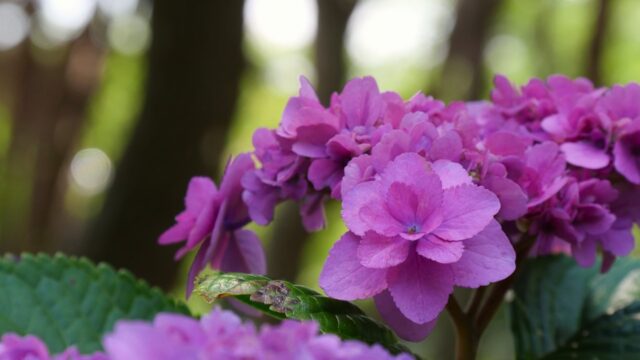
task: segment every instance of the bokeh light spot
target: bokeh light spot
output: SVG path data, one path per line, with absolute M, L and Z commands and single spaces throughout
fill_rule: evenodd
M 96 148 L 89 148 L 78 151 L 72 159 L 70 170 L 70 175 L 71 179 L 81 193 L 88 196 L 97 194 L 103 191 L 110 181 L 112 170 L 112 163 L 108 156 L 101 150 Z

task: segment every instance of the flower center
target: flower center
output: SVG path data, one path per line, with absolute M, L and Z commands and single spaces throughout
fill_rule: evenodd
M 410 234 L 414 234 L 418 232 L 418 226 L 416 225 L 410 225 L 407 230 L 407 233 Z

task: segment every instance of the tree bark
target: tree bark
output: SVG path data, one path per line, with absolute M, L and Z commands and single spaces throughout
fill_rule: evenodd
M 323 103 L 328 104 L 332 93 L 341 89 L 344 84 L 346 75 L 345 50 L 344 44 L 346 28 L 350 17 L 358 0 L 318 0 L 318 27 L 314 47 L 315 67 L 317 79 L 317 92 L 319 97 Z
M 344 49 L 344 40 L 347 23 L 358 0 L 317 0 L 318 12 L 318 27 L 314 47 L 314 58 L 317 81 L 316 90 L 320 99 L 324 104 L 328 104 L 331 94 L 342 87 L 346 79 L 346 69 Z M 275 278 L 294 281 L 300 270 L 301 257 L 308 234 L 302 226 L 297 204 L 287 203 L 279 209 L 274 226 L 274 230 L 268 244 L 267 259 L 269 274 Z
M 431 92 L 436 96 L 446 100 L 455 100 L 476 99 L 480 97 L 486 84 L 484 69 L 483 53 L 488 37 L 491 25 L 502 0 L 459 0 L 456 13 L 456 21 L 449 40 L 449 51 L 441 71 L 439 80 Z
M 205 160 L 204 151 L 214 154 L 213 159 L 220 160 L 229 126 L 234 112 L 244 60 L 242 49 L 243 1 L 196 1 L 155 0 L 152 18 L 152 41 L 148 57 L 148 70 L 144 103 L 139 119 L 117 169 L 102 210 L 88 234 L 87 243 L 95 260 L 106 261 L 117 267 L 126 268 L 155 285 L 167 288 L 173 284 L 178 266 L 173 260 L 174 248 L 157 245 L 157 237 L 174 222 L 173 217 L 184 207 L 182 202 L 189 179 L 193 176 L 213 173 L 217 163 Z
M 11 142 L 4 171 L 0 207 L 1 235 L 0 250 L 14 252 L 29 251 L 33 252 L 42 251 L 53 252 L 57 247 L 54 219 L 64 212 L 62 204 L 67 182 L 67 166 L 85 122 L 87 106 L 100 77 L 103 51 L 92 42 L 90 35 L 86 32 L 69 44 L 54 50 L 37 49 L 29 41 L 18 46 L 19 61 L 1 70 L 15 72 L 15 98 L 12 102 L 12 127 Z
M 586 76 L 596 85 L 601 85 L 603 80 L 602 77 L 602 61 L 604 53 L 604 48 L 606 41 L 610 19 L 611 7 L 614 0 L 599 0 L 596 9 L 595 23 L 593 27 L 593 31 L 590 43 L 589 42 L 587 61 L 585 72 Z

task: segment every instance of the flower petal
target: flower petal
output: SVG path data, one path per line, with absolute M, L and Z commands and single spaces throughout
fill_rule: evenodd
M 448 131 L 448 132 L 434 140 L 429 152 L 430 160 L 439 160 L 441 159 L 454 161 L 458 161 L 462 152 L 463 148 L 462 140 L 456 131 Z
M 446 241 L 441 239 L 436 236 L 431 235 L 418 241 L 417 250 L 418 254 L 428 259 L 444 264 L 452 263 L 458 261 L 462 256 L 464 249 L 463 241 Z
M 527 197 L 520 186 L 510 179 L 503 177 L 490 175 L 483 180 L 482 185 L 492 192 L 494 192 L 500 201 L 500 210 L 497 215 L 504 220 L 515 220 L 526 214 L 527 210 Z
M 403 231 L 403 226 L 393 217 L 389 213 L 385 205 L 384 190 L 378 181 L 361 183 L 345 194 L 342 206 L 342 217 L 348 229 L 354 233 L 361 236 L 367 231 L 373 230 L 383 235 L 394 236 Z
M 405 225 L 405 226 L 416 223 L 416 218 L 420 199 L 418 197 L 412 186 L 399 182 L 395 182 L 388 188 L 385 199 L 388 211 L 391 216 L 401 224 Z
M 158 243 L 162 245 L 170 244 L 180 242 L 184 240 L 188 237 L 190 231 L 195 221 L 182 221 L 175 224 L 160 235 Z
M 485 188 L 473 185 L 459 185 L 461 186 L 445 190 L 443 195 L 442 208 L 442 212 L 443 220 L 439 227 L 435 229 L 433 233 L 445 240 L 451 240 L 451 241 L 468 239 L 483 230 L 493 218 L 500 208 L 500 203 L 495 194 Z
M 640 146 L 640 131 L 636 131 L 636 132 L 622 136 L 616 143 L 614 147 L 614 163 L 615 169 L 629 181 L 634 184 L 640 184 L 640 161 L 638 161 L 638 156 L 634 154 L 636 149 Z
M 251 231 L 242 229 L 234 232 L 224 253 L 220 267 L 220 270 L 230 272 L 240 272 L 258 274 L 266 274 L 266 261 L 263 247 L 257 235 Z
M 357 252 L 359 239 L 352 233 L 348 232 L 343 235 L 333 246 L 325 263 L 319 279 L 320 287 L 324 290 L 326 294 L 332 297 L 343 300 L 351 300 L 368 298 L 379 293 L 387 288 L 386 273 L 387 275 L 387 269 L 373 269 L 362 266 L 358 259 Z
M 384 291 L 374 297 L 375 304 L 381 316 L 387 325 L 391 327 L 398 336 L 405 340 L 416 342 L 423 340 L 432 331 L 438 320 L 433 320 L 423 324 L 418 324 L 405 317 L 395 304 L 392 297 L 388 291 Z
M 312 193 L 305 196 L 302 200 L 300 206 L 300 214 L 305 230 L 309 232 L 318 231 L 324 228 L 326 222 L 325 219 L 324 205 L 325 195 L 322 193 Z
M 488 285 L 489 283 L 501 280 L 512 274 L 515 269 L 515 252 L 512 245 L 497 221 L 492 220 L 483 231 L 472 238 L 464 241 L 465 250 L 461 258 L 455 263 L 451 264 L 453 271 L 456 285 L 461 286 L 475 288 L 481 286 Z
M 609 156 L 604 149 L 600 149 L 588 142 L 568 142 L 561 145 L 561 149 L 565 156 L 567 162 L 573 165 L 589 169 L 601 169 L 607 166 L 610 160 Z
M 191 212 L 197 213 L 201 211 L 204 206 L 213 198 L 217 191 L 215 184 L 209 177 L 193 177 L 189 183 L 185 200 L 186 209 Z
M 402 314 L 415 323 L 424 324 L 436 319 L 446 305 L 449 296 L 453 291 L 453 273 L 449 265 L 444 265 L 428 260 L 413 252 L 404 263 L 389 270 L 389 275 L 387 279 L 389 286 L 389 290 L 395 303 Z
M 386 237 L 371 231 L 365 234 L 361 240 L 357 250 L 357 255 L 359 260 L 362 265 L 371 268 L 386 268 L 400 264 L 407 258 L 410 246 L 410 242 L 400 237 Z
M 405 153 L 396 157 L 393 161 L 388 164 L 382 173 L 382 181 L 387 189 L 393 182 L 400 182 L 409 185 L 420 185 L 425 177 L 429 176 L 429 163 L 421 156 L 415 153 Z
M 433 163 L 432 166 L 433 171 L 438 175 L 442 184 L 442 188 L 446 189 L 460 185 L 465 184 L 472 184 L 472 180 L 468 173 L 459 163 L 455 163 L 447 160 L 438 160 Z

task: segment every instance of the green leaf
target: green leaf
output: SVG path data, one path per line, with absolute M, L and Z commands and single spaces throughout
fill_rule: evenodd
M 370 344 L 378 343 L 395 353 L 410 351 L 400 343 L 392 331 L 382 324 L 369 317 L 360 309 L 352 303 L 326 297 L 306 287 L 279 280 L 272 280 L 266 276 L 238 273 L 215 273 L 201 276 L 196 281 L 195 291 L 207 301 L 212 302 L 218 299 L 231 296 L 267 314 L 279 319 L 287 318 L 299 320 L 314 320 L 318 322 L 322 332 L 335 334 L 344 339 L 356 339 Z
M 57 353 L 72 345 L 76 345 L 82 353 L 90 353 L 101 349 L 101 337 L 112 329 L 115 322 L 120 319 L 151 319 L 159 312 L 175 312 L 185 314 L 189 313 L 187 307 L 168 298 L 157 289 L 152 288 L 125 271 L 116 271 L 104 264 L 95 265 L 86 259 L 66 257 L 62 255 L 51 256 L 26 254 L 19 257 L 13 256 L 6 256 L 0 259 L 0 334 L 7 332 L 14 332 L 22 335 L 33 334 L 41 338 L 53 353 Z
M 519 359 L 615 359 L 640 358 L 640 301 L 640 261 L 628 258 L 618 260 L 607 274 L 599 274 L 599 263 L 590 268 L 583 268 L 577 265 L 574 260 L 565 256 L 548 256 L 529 260 L 522 265 L 514 287 L 514 299 L 511 305 L 511 320 L 516 346 L 516 351 Z

